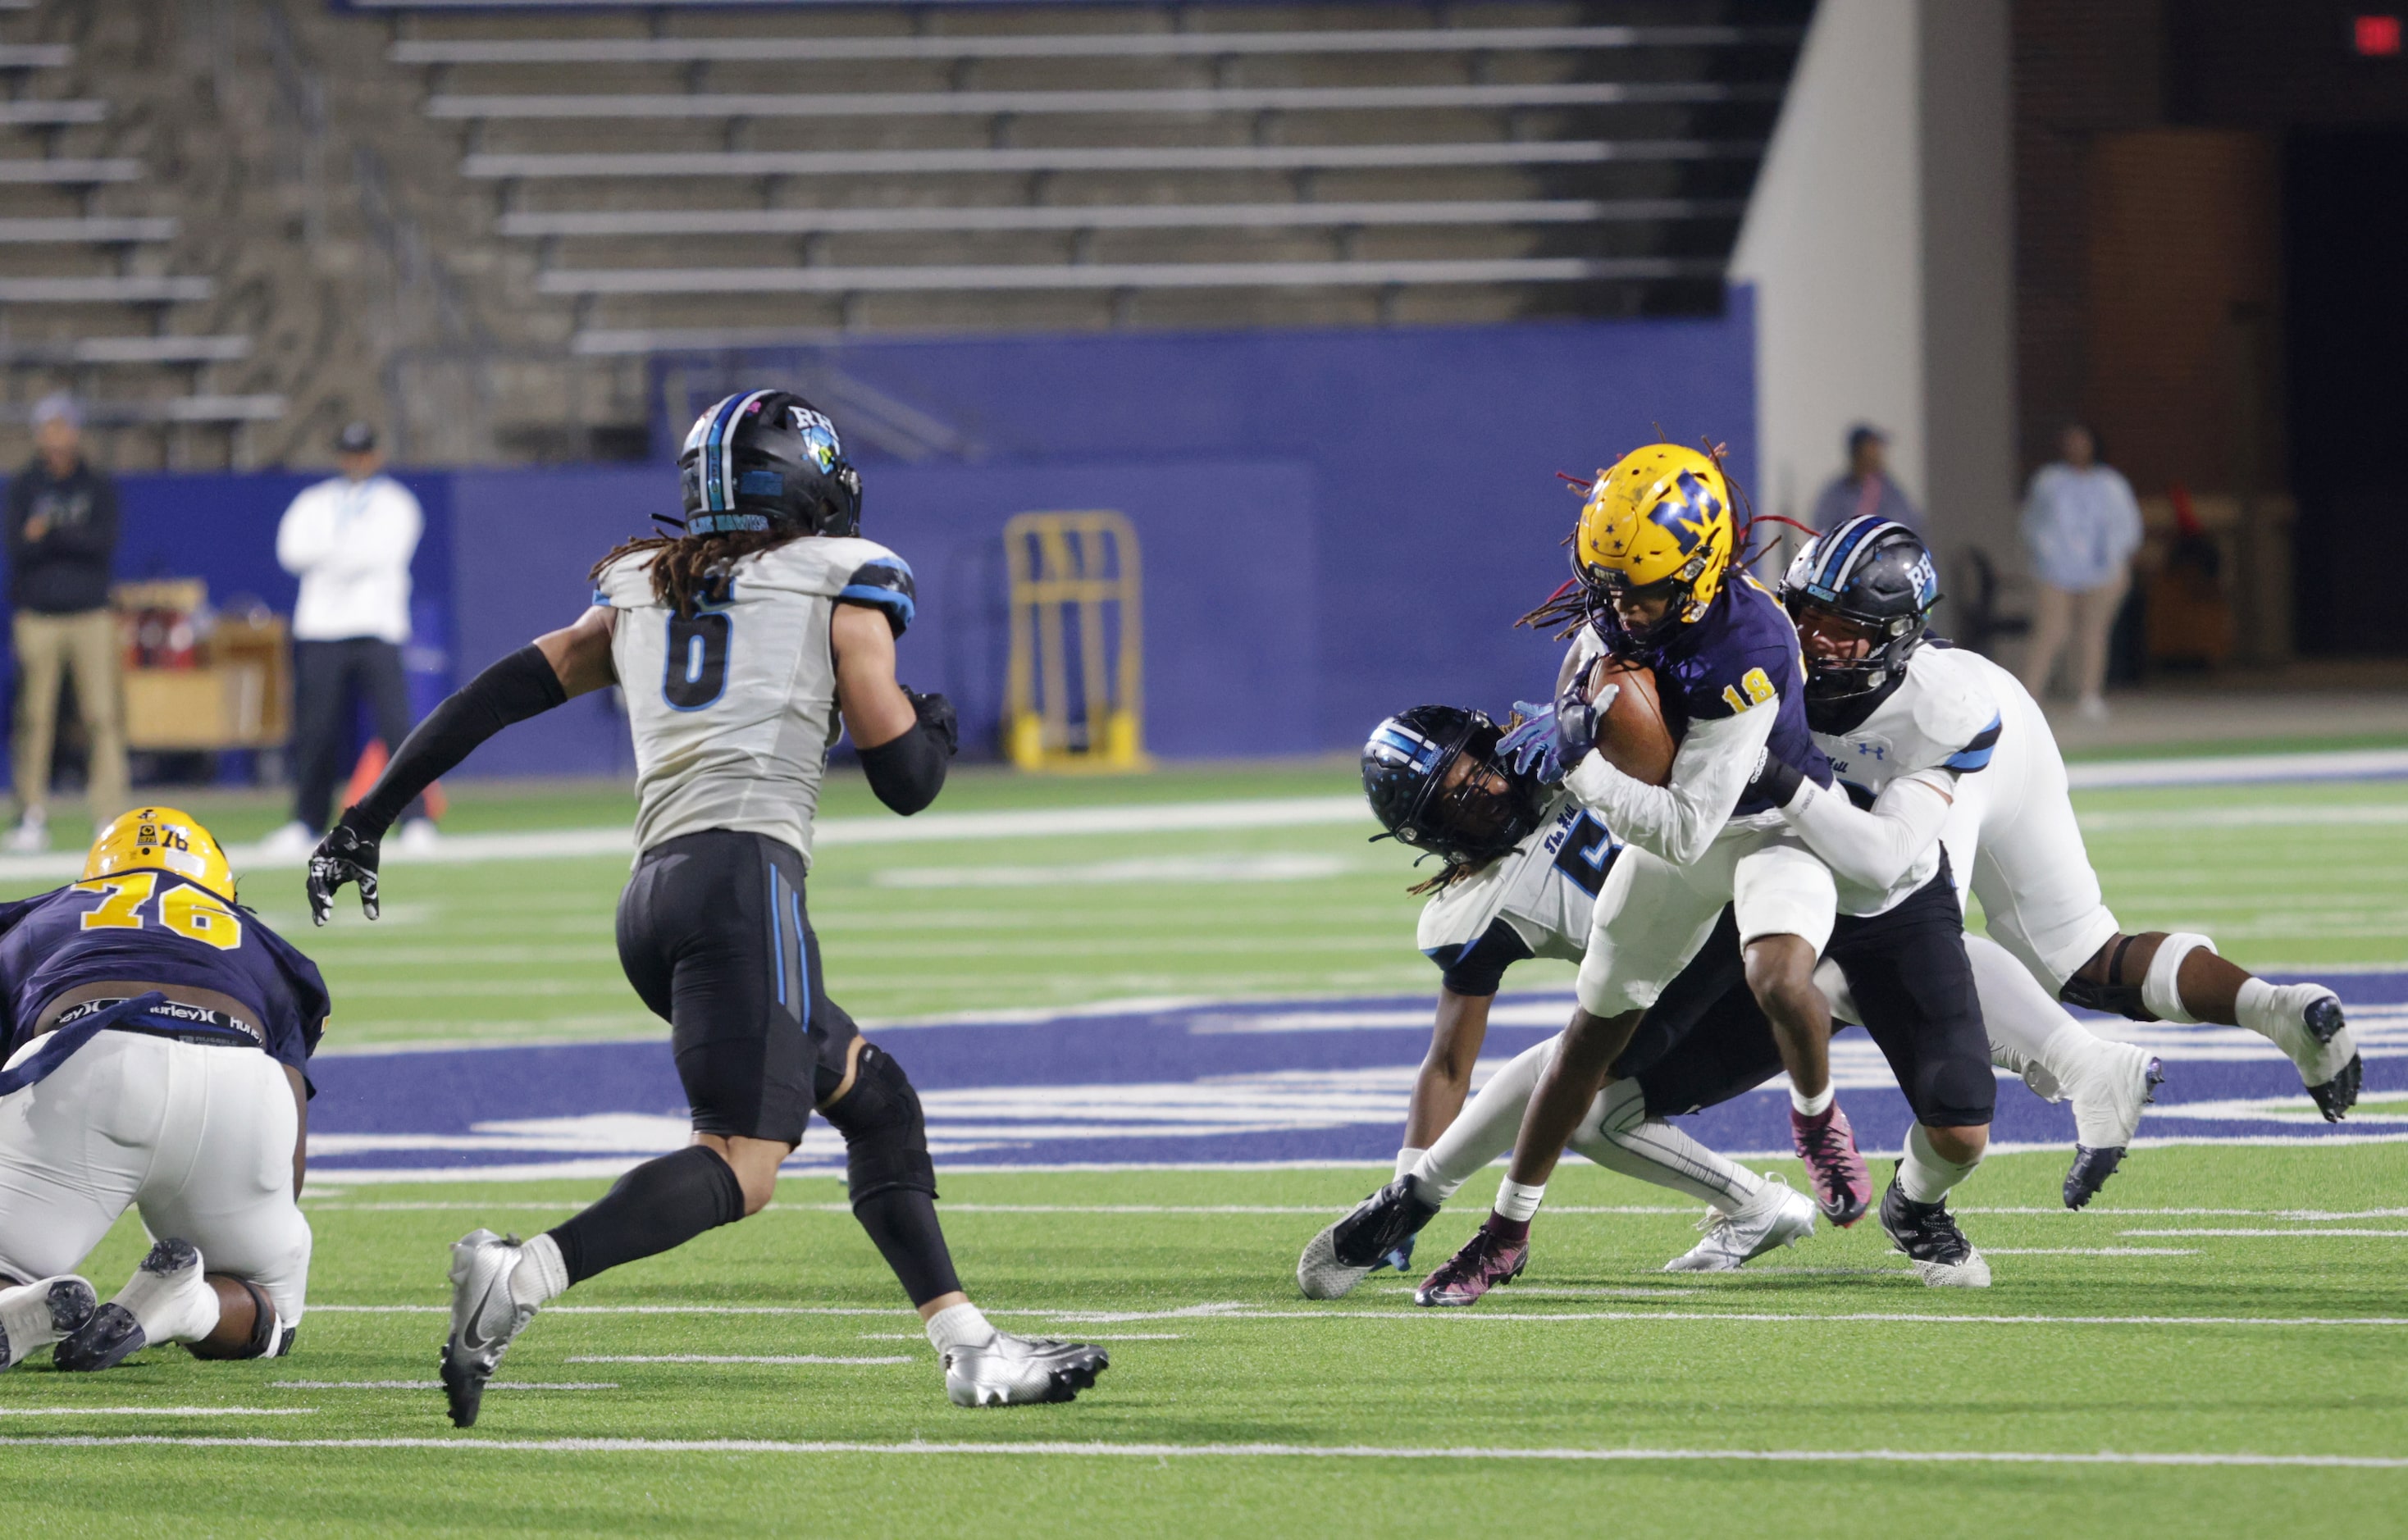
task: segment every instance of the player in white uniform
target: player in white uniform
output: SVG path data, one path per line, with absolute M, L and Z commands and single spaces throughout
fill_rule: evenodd
M 1804 730 L 1797 639 L 1771 595 L 1749 578 L 1728 577 L 1736 538 L 1729 490 L 1711 456 L 1660 443 L 1630 452 L 1594 482 L 1575 532 L 1570 595 L 1527 619 L 1574 620 L 1584 635 L 1551 706 L 1533 706 L 1503 744 L 1520 771 L 1563 786 L 1629 844 L 1601 889 L 1581 969 L 1578 1008 L 1530 1109 L 1490 1220 L 1448 1267 L 1471 1280 L 1469 1297 L 1519 1269 L 1546 1177 L 1643 1015 L 1707 940 L 1727 904 L 1736 906 L 1750 986 L 1770 1021 L 1801 1099 L 1792 1129 L 1826 1213 L 1843 1225 L 1862 1216 L 1870 1186 L 1851 1133 L 1831 1099 L 1828 1065 L 1828 1009 L 1811 975 L 1836 917 L 1832 877 L 1752 794 L 1748 783 L 1770 742 L 1784 759 L 1820 760 Z M 1678 749 L 1663 787 L 1627 777 L 1593 751 L 1596 721 L 1612 696 L 1584 697 L 1580 662 L 1598 646 L 1651 668 Z
M 1785 585 L 1808 661 L 1810 725 L 1841 777 L 1876 784 L 1891 765 L 1949 735 L 1978 716 L 1993 721 L 1983 774 L 1962 777 L 1946 805 L 1929 797 L 1886 798 L 1868 812 L 1831 793 L 1801 786 L 1784 815 L 1839 874 L 1875 881 L 1936 834 L 1960 884 L 1982 900 L 1991 937 L 2053 998 L 2140 1020 L 2238 1024 L 2270 1038 L 2292 1059 L 2324 1116 L 2337 1121 L 2356 1100 L 2361 1068 L 2336 994 L 2323 984 L 2272 986 L 2218 957 L 2207 936 L 2183 933 L 2126 935 L 2105 905 L 2071 807 L 2063 763 L 2040 707 L 2006 670 L 1969 650 L 1921 645 L 1924 611 L 1875 601 L 1866 586 L 1882 563 L 1929 559 L 1910 531 L 1869 516 L 1840 526 L 1802 552 Z M 2037 1090 L 2071 1094 L 2086 1137 L 2065 1189 L 2076 1207 L 2122 1157 L 2121 1141 L 2092 1147 L 2097 1128 L 2120 1129 L 2138 1052 L 2028 1013 L 2000 1019 L 1998 1047 Z
M 1541 811 L 1538 790 L 1493 761 L 1494 728 L 1478 712 L 1423 706 L 1375 728 L 1362 760 L 1367 796 L 1388 833 L 1447 862 L 1420 917 L 1418 947 L 1444 970 L 1431 1049 L 1418 1078 L 1394 1181 L 1314 1237 L 1298 1262 L 1298 1284 L 1310 1297 L 1338 1297 L 1380 1265 L 1406 1267 L 1417 1232 L 1470 1176 L 1510 1147 L 1532 1090 L 1559 1039 L 1532 1046 L 1497 1072 L 1466 1107 L 1464 1100 L 1494 994 L 1507 967 L 1529 956 L 1576 960 L 1585 942 L 1590 901 L 1622 848 L 1594 815 L 1564 802 Z M 1662 1064 L 1610 1083 L 1574 1135 L 1571 1148 L 1599 1164 L 1707 1200 L 1706 1237 L 1667 1271 L 1729 1270 L 1812 1231 L 1799 1197 L 1709 1150 L 1664 1120 L 1750 1087 L 1742 1055 L 1729 1051 L 1748 1031 L 1747 1012 L 1717 1005 L 1731 1020 L 1708 1022 Z M 1967 936 L 1983 1015 L 1992 1027 L 1994 1063 L 2022 1072 L 2025 1065 L 2003 1040 L 2044 1040 L 2067 1029 L 2137 1064 L 2118 1103 L 2086 1113 L 2077 1164 L 2103 1151 L 2120 1155 L 2154 1078 L 2155 1063 L 2138 1050 L 2091 1038 L 1999 946 Z M 1826 958 L 1814 976 L 1842 1023 L 1858 1016 L 1839 963 Z M 1712 989 L 1703 954 L 1667 994 Z
M 873 791 L 896 813 L 916 813 L 940 790 L 957 735 L 950 704 L 896 684 L 895 643 L 915 612 L 910 569 L 893 552 L 859 537 L 860 481 L 828 420 L 799 396 L 757 390 L 726 397 L 695 421 L 681 457 L 686 515 L 682 538 L 630 541 L 596 566 L 595 603 L 580 619 L 489 668 L 413 731 L 370 794 L 347 812 L 310 862 L 309 897 L 322 924 L 341 884 L 356 881 L 368 917 L 377 915 L 378 842 L 406 804 L 501 727 L 614 682 L 624 687 L 638 763 L 637 863 L 618 910 L 619 954 L 632 986 L 672 1027 L 672 1048 L 694 1117 L 694 1144 L 629 1171 L 599 1203 L 524 1245 L 480 1228 L 453 1246 L 452 1330 L 441 1363 L 453 1422 L 469 1426 L 502 1353 L 541 1305 L 588 1276 L 674 1247 L 761 1209 L 815 1105 L 846 1140 L 853 1210 L 919 1310 L 957 1405 L 1069 1400 L 1109 1364 L 1102 1348 L 997 1333 L 961 1289 L 933 1205 L 937 1191 L 919 1101 L 905 1073 L 828 998 L 804 897 L 819 785 L 838 730 L 851 732 Z
M 1504 1149 L 1557 1038 L 1517 1058 L 1484 1088 L 1475 1105 L 1484 1114 L 1468 1133 L 1458 1116 L 1484 1035 L 1489 1006 L 1509 966 L 1536 955 L 1578 962 L 1587 943 L 1596 894 L 1624 849 L 1596 816 L 1560 794 L 1542 808 L 1537 786 L 1497 763 L 1498 728 L 1480 712 L 1421 706 L 1383 721 L 1367 743 L 1362 766 L 1367 793 L 1389 834 L 1445 860 L 1419 921 L 1419 948 L 1443 970 L 1433 1045 L 1419 1077 L 1393 1182 L 1310 1242 L 1297 1265 L 1298 1285 L 1310 1298 L 1338 1298 L 1378 1265 L 1406 1266 L 1414 1234 L 1469 1176 Z M 1634 1079 L 1607 1089 L 1571 1138 L 1572 1148 L 1596 1162 L 1739 1214 L 1749 1257 L 1812 1233 L 1814 1206 L 1806 1197 L 1727 1161 L 1647 1111 Z M 1724 1219 L 1709 1242 L 1728 1241 Z M 1676 1270 L 1703 1265 L 1684 1258 Z

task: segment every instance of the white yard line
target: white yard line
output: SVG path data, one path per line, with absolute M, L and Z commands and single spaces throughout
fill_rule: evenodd
M 567 1357 L 565 1362 L 571 1363 L 644 1364 L 658 1363 L 706 1364 L 816 1365 L 863 1366 L 901 1364 L 918 1362 L 911 1356 L 853 1357 L 816 1355 L 714 1355 L 681 1354 L 677 1355 L 598 1355 Z
M 441 1381 L 389 1380 L 337 1381 L 301 1380 L 270 1382 L 270 1388 L 302 1390 L 435 1390 L 442 1389 Z M 605 1391 L 622 1389 L 617 1382 L 511 1382 L 491 1381 L 483 1389 L 490 1391 Z
M 2311 779 L 2380 779 L 2408 776 L 2408 749 L 2362 749 L 2280 754 L 2256 754 L 2077 762 L 2067 765 L 2069 783 L 2075 790 L 2222 785 Z
M 1371 821 L 1361 797 L 1351 794 L 924 814 L 908 820 L 884 817 L 827 819 L 817 823 L 813 841 L 819 848 L 1322 826 L 1369 826 Z M 2408 776 L 2408 750 L 2378 749 L 2312 753 L 2217 756 L 2077 763 L 2067 767 L 2075 790 L 2244 784 L 2311 779 L 2382 779 Z M 633 856 L 631 830 L 624 826 L 515 833 L 447 834 L 431 852 L 386 852 L 387 866 Z M 2167 814 L 2170 828 L 2205 823 L 2400 821 L 2408 809 L 2202 809 L 2197 814 Z M 0 856 L 0 881 L 72 878 L 82 870 L 82 852 Z M 238 872 L 299 867 L 302 859 L 270 860 L 256 845 L 234 846 L 226 852 Z M 2155 822 L 2098 827 L 2160 827 Z M 2114 818 L 2156 818 L 2138 811 Z
M 0 1417 L 150 1416 L 164 1417 L 211 1417 L 233 1416 L 265 1417 L 315 1415 L 315 1407 L 172 1406 L 62 1406 L 0 1407 Z
M 2200 1254 L 2199 1250 L 2181 1248 L 2110 1247 L 2106 1248 L 2006 1248 L 1983 1247 L 1981 1250 L 1984 1256 L 2076 1256 L 2098 1257 L 2187 1257 Z
M 2386 1230 L 2358 1228 L 2281 1229 L 2254 1228 L 2171 1228 L 2167 1229 L 2133 1229 L 2121 1232 L 2124 1235 L 2138 1237 L 2191 1237 L 2213 1236 L 2261 1238 L 2320 1238 L 2329 1236 L 2408 1239 L 2408 1230 Z
M 1572 1312 L 1522 1312 L 1506 1309 L 1331 1309 L 1274 1307 L 1232 1301 L 1153 1309 L 1098 1310 L 1083 1307 L 985 1308 L 986 1315 L 1033 1318 L 1070 1324 L 1117 1324 L 1153 1320 L 1236 1321 L 1375 1319 L 1392 1321 L 1486 1321 L 1514 1323 L 1635 1320 L 1732 1321 L 1745 1323 L 1904 1323 L 2027 1326 L 2071 1325 L 2394 1328 L 2408 1327 L 2408 1316 L 2288 1317 L 2057 1315 L 1964 1315 L 1929 1312 L 1780 1312 L 1708 1309 Z M 907 1307 L 679 1305 L 551 1305 L 545 1315 L 665 1317 L 867 1317 L 896 1319 L 910 1315 Z M 449 1307 L 437 1305 L 313 1305 L 313 1313 L 442 1315 Z M 1855 1270 L 1905 1277 L 1904 1269 Z M 1702 1302 L 1713 1297 L 1702 1290 L 1689 1296 Z M 638 1362 L 638 1360 L 577 1360 L 569 1362 Z
M 955 1456 L 1163 1460 L 1171 1458 L 1578 1462 L 1707 1462 L 1791 1463 L 2003 1464 L 2408 1470 L 2408 1457 L 2328 1454 L 2287 1455 L 2229 1451 L 2036 1451 L 1835 1449 L 1320 1446 L 1287 1444 L 1133 1444 L 1052 1442 L 941 1442 L 876 1443 L 725 1439 L 683 1440 L 589 1438 L 529 1439 L 410 1437 L 302 1439 L 88 1435 L 4 1439 L 0 1444 L 77 1447 L 168 1447 L 208 1448 L 487 1451 L 580 1455 L 695 1454 Z

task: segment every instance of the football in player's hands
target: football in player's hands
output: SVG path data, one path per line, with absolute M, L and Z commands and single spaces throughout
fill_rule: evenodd
M 1595 747 L 1615 769 L 1650 786 L 1666 785 L 1677 747 L 1664 716 L 1653 669 L 1628 660 L 1610 656 L 1599 659 L 1576 689 L 1595 712 Z

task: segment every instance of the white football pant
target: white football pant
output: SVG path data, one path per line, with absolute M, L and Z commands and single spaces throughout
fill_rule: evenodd
M 285 1328 L 296 1325 L 304 1313 L 312 1235 L 294 1193 L 293 1162 L 299 1125 L 293 1091 L 280 1063 L 257 1048 L 187 1044 L 137 1034 L 102 1030 L 41 1082 L 0 1098 L 0 1269 L 28 1281 L 74 1271 L 129 1206 L 136 1205 L 152 1238 L 181 1238 L 198 1247 L 208 1272 L 242 1277 L 266 1290 Z M 15 1057 L 26 1058 L 48 1039 L 36 1039 Z

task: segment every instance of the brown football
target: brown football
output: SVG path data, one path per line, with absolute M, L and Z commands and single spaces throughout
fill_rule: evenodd
M 1596 749 L 1612 765 L 1636 779 L 1659 788 L 1667 783 L 1677 747 L 1665 720 L 1654 672 L 1645 665 L 1609 656 L 1598 660 L 1588 675 L 1583 697 L 1593 701 L 1606 684 L 1619 683 L 1621 690 L 1597 725 Z

